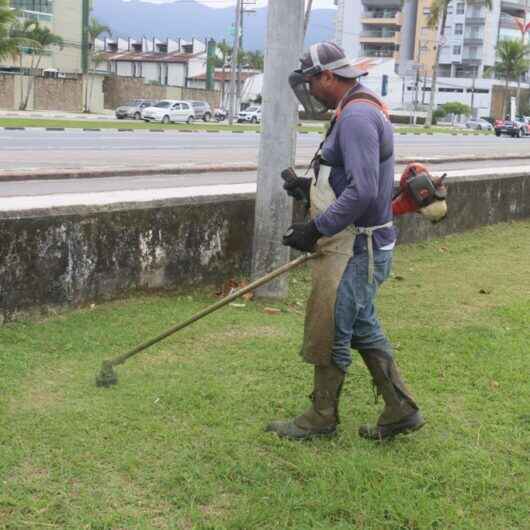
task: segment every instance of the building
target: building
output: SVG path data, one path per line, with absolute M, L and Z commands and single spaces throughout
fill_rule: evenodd
M 114 74 L 119 77 L 143 78 L 146 84 L 158 84 L 164 86 L 173 86 L 186 87 L 189 79 L 200 75 L 206 72 L 207 58 L 207 42 L 197 39 L 187 41 L 180 39 L 171 39 L 161 40 L 157 38 L 144 38 L 138 39 L 128 38 L 96 40 L 96 48 L 100 53 L 100 61 L 97 66 L 98 73 Z
M 62 37 L 64 44 L 63 48 L 50 47 L 42 57 L 39 68 L 43 70 L 54 69 L 61 73 L 76 74 L 83 72 L 83 55 L 82 51 L 83 45 L 83 6 L 86 1 L 90 4 L 90 0 L 11 0 L 12 7 L 21 11 L 22 15 L 25 19 L 36 20 L 42 25 L 47 26 L 53 33 Z M 2 69 L 18 70 L 20 66 L 19 60 L 5 58 L 2 64 Z M 26 53 L 22 57 L 22 68 L 28 68 L 31 64 L 31 55 Z
M 406 63 L 413 59 L 414 49 L 414 40 L 416 21 L 416 9 L 406 2 L 403 10 L 401 0 L 334 0 L 337 6 L 336 25 L 336 42 L 346 50 L 348 55 L 354 58 L 362 57 L 385 58 L 394 58 L 397 70 L 402 69 Z
M 432 72 L 438 43 L 442 45 L 438 75 L 446 77 L 483 77 L 485 71 L 495 65 L 497 42 L 505 38 L 520 39 L 521 35 L 518 25 L 530 21 L 530 0 L 492 0 L 492 8 L 488 9 L 484 0 L 453 0 L 448 5 L 444 36 L 440 40 L 440 30 L 428 28 L 432 0 L 353 0 L 337 0 L 336 41 L 343 46 L 352 57 L 372 57 L 393 58 L 400 75 L 414 75 L 411 71 Z

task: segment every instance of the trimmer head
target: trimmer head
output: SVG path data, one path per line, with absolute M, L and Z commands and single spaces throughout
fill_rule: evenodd
M 118 383 L 118 379 L 117 374 L 112 365 L 109 361 L 103 361 L 102 366 L 100 372 L 96 376 L 96 386 L 101 387 L 109 387 Z

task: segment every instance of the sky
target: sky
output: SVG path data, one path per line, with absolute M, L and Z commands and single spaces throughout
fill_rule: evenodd
M 199 2 L 209 7 L 216 8 L 222 8 L 231 6 L 236 4 L 236 0 L 196 0 Z M 334 8 L 334 0 L 313 0 L 313 8 Z M 169 3 L 174 2 L 179 0 L 142 0 L 144 1 L 154 3 Z M 267 0 L 256 0 L 258 8 L 267 4 Z M 245 0 L 248 2 L 250 0 Z

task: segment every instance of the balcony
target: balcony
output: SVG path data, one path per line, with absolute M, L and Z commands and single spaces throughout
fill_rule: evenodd
M 466 25 L 484 25 L 485 23 L 485 16 L 467 16 L 465 20 Z
M 377 10 L 375 11 L 364 11 L 361 16 L 361 20 L 362 24 L 367 24 L 390 25 L 401 26 L 401 17 L 399 11 L 391 10 Z
M 483 37 L 481 36 L 475 36 L 469 35 L 471 36 L 464 36 L 464 45 L 468 45 L 473 46 L 483 45 L 484 41 Z
M 361 53 L 363 57 L 369 57 L 390 58 L 395 57 L 396 51 L 390 49 L 362 48 Z
M 375 44 L 395 44 L 399 43 L 400 37 L 400 32 L 396 31 L 384 30 L 369 30 L 361 32 L 360 37 L 360 42 L 366 44 L 372 43 Z
M 462 63 L 463 65 L 472 66 L 479 66 L 482 62 L 481 58 L 465 56 L 463 57 L 462 58 Z

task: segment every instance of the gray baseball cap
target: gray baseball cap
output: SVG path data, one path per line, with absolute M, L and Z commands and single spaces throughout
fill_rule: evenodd
M 334 43 L 326 41 L 313 44 L 300 60 L 301 62 L 301 73 L 306 76 L 317 75 L 326 69 L 341 77 L 353 79 L 367 75 L 367 72 L 358 69 L 352 65 L 352 61 L 347 57 L 343 49 Z

